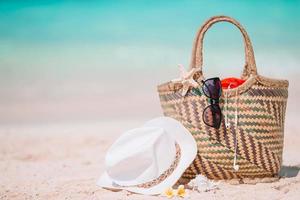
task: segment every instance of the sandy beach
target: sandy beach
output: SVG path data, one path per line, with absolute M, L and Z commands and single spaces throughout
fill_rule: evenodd
M 124 191 L 118 192 L 113 192 L 97 187 L 95 183 L 104 170 L 104 160 L 105 152 L 109 147 L 122 132 L 140 126 L 147 120 L 162 115 L 158 97 L 154 87 L 159 81 L 154 79 L 137 86 L 132 82 L 104 90 L 106 97 L 96 91 L 103 89 L 89 86 L 86 90 L 74 84 L 53 91 L 60 91 L 47 96 L 41 94 L 42 89 L 26 90 L 27 97 L 22 93 L 15 92 L 15 101 L 10 100 L 4 101 L 0 105 L 2 125 L 0 123 L 0 200 L 15 199 L 80 199 L 121 200 L 126 199 L 130 200 L 139 199 L 167 199 L 163 196 L 148 196 L 133 194 Z M 299 120 L 298 95 L 297 81 L 291 81 L 286 120 L 284 138 L 283 169 L 282 175 L 287 176 L 274 183 L 262 183 L 254 185 L 231 185 L 227 183 L 220 183 L 218 189 L 212 191 L 199 193 L 195 191 L 188 191 L 188 199 L 267 199 L 289 199 L 296 200 L 300 199 L 300 158 L 299 154 L 300 148 L 299 128 L 297 124 Z M 75 88 L 79 91 L 72 92 L 71 88 Z M 125 90 L 129 86 L 133 88 L 129 91 Z
M 113 192 L 97 187 L 95 183 L 97 179 L 103 171 L 103 161 L 105 152 L 109 146 L 118 136 L 124 130 L 141 125 L 143 120 L 105 122 L 101 123 L 54 124 L 20 125 L 14 128 L 11 126 L 1 126 L 0 139 L 0 199 L 106 199 L 110 200 L 121 199 L 166 199 L 166 197 L 160 196 L 146 196 L 134 194 L 130 194 L 124 191 L 118 192 Z M 188 199 L 295 199 L 299 199 L 300 195 L 300 173 L 298 173 L 300 165 L 300 159 L 298 155 L 300 139 L 296 134 L 290 134 L 293 130 L 286 133 L 285 142 L 283 168 L 283 174 L 289 177 L 279 179 L 280 181 L 273 183 L 262 183 L 254 185 L 232 185 L 225 183 L 220 183 L 218 189 L 212 191 L 199 193 L 195 191 L 188 191 Z
M 300 108 L 299 104 L 300 98 L 300 39 L 299 35 L 300 23 L 300 1 L 183 1 L 64 1 L 52 0 L 50 1 L 0 1 L 0 200 L 151 200 L 168 199 L 164 195 L 150 196 L 134 194 L 124 191 L 114 192 L 100 188 L 95 184 L 104 170 L 104 160 L 106 152 L 112 143 L 125 131 L 141 126 L 147 121 L 163 115 L 157 89 L 157 85 L 179 78 L 181 73 L 178 64 L 182 64 L 187 71 L 190 64 L 198 69 L 202 65 L 204 79 L 217 77 L 221 79 L 241 76 L 244 66 L 249 75 L 256 75 L 255 64 L 258 74 L 270 78 L 289 80 L 288 99 L 284 128 L 284 138 L 283 161 L 279 181 L 270 183 L 246 184 L 235 185 L 220 181 L 217 188 L 210 191 L 200 192 L 188 190 L 185 199 L 198 200 L 300 200 Z M 227 15 L 237 20 L 245 29 L 239 29 L 229 24 L 216 25 L 210 30 L 201 32 L 196 36 L 198 29 L 205 21 L 215 15 Z M 194 40 L 195 44 L 195 59 L 191 56 Z M 274 110 L 282 107 L 271 107 L 266 103 L 268 109 Z M 220 102 L 215 99 L 207 100 L 213 104 Z M 275 117 L 281 119 L 281 108 Z M 251 44 L 255 54 L 255 63 L 253 58 Z M 257 111 L 264 122 L 268 123 L 262 115 Z M 204 52 L 200 53 L 202 41 Z M 243 39 L 248 34 L 252 43 L 247 38 Z M 176 196 L 173 200 L 182 199 Z M 206 24 L 206 28 L 212 25 Z

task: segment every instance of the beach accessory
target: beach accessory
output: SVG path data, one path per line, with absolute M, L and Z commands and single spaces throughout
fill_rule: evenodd
M 257 72 L 253 49 L 248 35 L 243 27 L 235 20 L 226 16 L 217 16 L 207 20 L 197 33 L 193 48 L 190 69 L 193 75 L 193 79 L 200 85 L 204 78 L 202 70 L 203 58 L 203 41 L 206 31 L 214 24 L 218 22 L 228 22 L 235 25 L 241 32 L 244 39 L 245 47 L 245 64 L 241 79 L 245 81 L 239 81 L 234 85 L 223 89 L 219 104 L 222 109 L 224 117 L 222 118 L 220 128 L 218 129 L 208 126 L 203 122 L 202 117 L 203 109 L 211 104 L 204 93 L 196 87 L 190 86 L 187 92 L 183 96 L 182 91 L 183 86 L 181 82 L 175 82 L 171 81 L 158 86 L 158 90 L 162 108 L 165 116 L 173 117 L 182 123 L 192 134 L 196 140 L 198 145 L 198 152 L 197 157 L 181 178 L 180 183 L 185 183 L 192 179 L 198 174 L 204 175 L 210 179 L 237 179 L 241 182 L 245 182 L 252 179 L 258 182 L 266 179 L 275 180 L 281 167 L 282 159 L 284 126 L 286 107 L 288 95 L 288 81 L 268 78 L 261 76 Z
M 211 127 L 218 128 L 220 127 L 221 122 L 222 118 L 222 114 L 221 109 L 219 105 L 219 99 L 222 93 L 222 88 L 220 79 L 217 77 L 215 78 L 211 78 L 201 82 L 203 83 L 202 89 L 204 94 L 208 97 L 210 101 L 210 105 L 209 105 L 205 108 L 204 109 L 202 117 L 205 124 Z
M 222 87 L 223 88 L 225 89 L 229 87 L 230 84 L 230 88 L 235 88 L 241 85 L 245 82 L 245 80 L 237 78 L 231 77 L 229 78 L 222 79 L 221 83 Z
M 106 170 L 96 184 L 102 187 L 113 189 L 122 189 L 137 193 L 153 195 L 156 194 L 162 194 L 166 188 L 172 187 L 179 179 L 184 172 L 193 161 L 197 153 L 197 146 L 195 140 L 186 128 L 179 122 L 172 118 L 166 117 L 159 117 L 148 122 L 140 128 L 130 130 L 121 135 L 109 149 L 106 154 L 105 161 Z

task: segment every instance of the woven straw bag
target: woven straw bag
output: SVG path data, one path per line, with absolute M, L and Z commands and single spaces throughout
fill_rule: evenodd
M 241 85 L 232 89 L 224 89 L 220 98 L 220 105 L 224 116 L 225 97 L 227 97 L 227 116 L 230 124 L 229 128 L 226 128 L 224 117 L 222 118 L 221 127 L 217 129 L 207 126 L 202 119 L 202 113 L 204 108 L 210 104 L 207 97 L 201 93 L 192 92 L 194 88 L 190 88 L 186 95 L 182 96 L 183 84 L 179 83 L 175 83 L 171 81 L 158 86 L 158 90 L 162 108 L 165 116 L 173 117 L 182 123 L 192 134 L 197 142 L 198 148 L 198 153 L 194 161 L 180 179 L 180 183 L 186 183 L 198 174 L 202 174 L 211 179 L 220 180 L 228 180 L 232 179 L 247 180 L 257 180 L 272 179 L 277 177 L 281 167 L 283 146 L 285 113 L 288 95 L 288 81 L 267 78 L 260 75 L 257 72 L 253 49 L 248 35 L 243 27 L 235 20 L 226 16 L 217 16 L 211 18 L 201 27 L 196 36 L 192 52 L 190 70 L 195 69 L 193 79 L 201 86 L 204 79 L 202 71 L 203 56 L 202 51 L 204 34 L 212 25 L 218 22 L 228 22 L 234 24 L 241 32 L 243 36 L 245 45 L 245 64 L 241 79 L 247 80 Z M 240 170 L 234 171 L 233 164 L 236 149 L 237 162 Z M 235 115 L 238 115 L 238 123 L 235 125 Z

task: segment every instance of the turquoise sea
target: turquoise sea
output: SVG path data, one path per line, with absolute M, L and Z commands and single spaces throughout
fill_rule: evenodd
M 136 0 L 94 1 L 62 1 L 54 0 L 36 1 L 30 0 L 26 1 L 9 0 L 0 2 L 0 102 L 5 114 L 14 119 L 20 110 L 24 108 L 24 102 L 42 102 L 40 107 L 32 109 L 29 105 L 28 113 L 43 110 L 42 114 L 46 116 L 50 109 L 46 108 L 45 102 L 56 105 L 62 102 L 64 98 L 76 98 L 93 94 L 91 98 L 97 97 L 102 101 L 104 97 L 112 96 L 116 93 L 123 94 L 124 90 L 137 91 L 142 95 L 144 90 L 142 86 L 154 86 L 159 82 L 166 81 L 178 75 L 177 64 L 181 63 L 188 67 L 192 45 L 196 31 L 202 23 L 210 17 L 216 15 L 226 15 L 236 18 L 247 30 L 253 43 L 259 73 L 276 78 L 295 79 L 300 75 L 300 33 L 300 1 L 292 0 L 281 1 L 277 0 L 227 1 L 208 0 L 194 1 L 189 0 L 157 1 Z M 244 63 L 244 56 L 242 39 L 240 34 L 236 28 L 226 23 L 215 25 L 205 36 L 204 70 L 208 77 L 218 75 L 223 76 L 239 76 Z M 90 101 L 84 98 L 80 103 L 85 104 Z M 20 105 L 20 109 L 16 109 L 15 105 Z M 27 118 L 25 113 L 21 118 Z M 78 108 L 77 103 L 74 107 Z

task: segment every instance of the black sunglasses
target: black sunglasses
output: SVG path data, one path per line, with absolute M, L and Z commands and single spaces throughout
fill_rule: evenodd
M 201 82 L 203 83 L 202 87 L 203 93 L 208 97 L 210 101 L 210 105 L 208 106 L 204 109 L 202 117 L 204 122 L 207 126 L 213 127 L 218 129 L 220 127 L 222 118 L 222 114 L 221 109 L 219 105 L 219 99 L 222 93 L 222 88 L 220 79 L 217 77 L 213 78 L 211 78 Z

